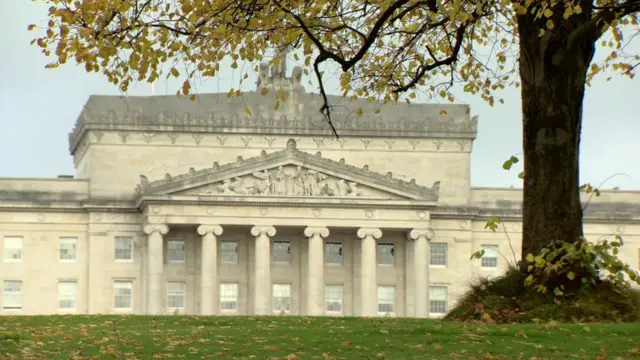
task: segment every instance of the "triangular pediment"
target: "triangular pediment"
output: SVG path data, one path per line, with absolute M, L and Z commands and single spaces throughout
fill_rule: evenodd
M 401 199 L 429 201 L 437 202 L 439 183 L 430 188 L 418 185 L 414 181 L 408 182 L 392 178 L 392 174 L 383 175 L 346 164 L 343 159 L 336 161 L 300 151 L 296 147 L 295 141 L 291 139 L 284 150 L 269 154 L 263 151 L 261 155 L 250 159 L 238 158 L 236 162 L 220 165 L 215 162 L 212 168 L 196 171 L 192 168 L 189 173 L 173 177 L 168 173 L 164 180 L 149 182 L 143 175 L 136 191 L 142 195 L 207 196 L 286 197 L 324 197 L 366 199 Z

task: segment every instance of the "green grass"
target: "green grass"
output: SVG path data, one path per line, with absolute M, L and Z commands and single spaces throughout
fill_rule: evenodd
M 119 358 L 121 349 L 128 359 L 251 359 L 444 359 L 594 359 L 599 354 L 608 359 L 625 359 L 640 358 L 640 323 L 608 324 L 534 324 L 500 325 L 471 324 L 412 319 L 392 319 L 277 317 L 117 316 L 68 316 L 0 316 L 0 359 L 98 359 Z

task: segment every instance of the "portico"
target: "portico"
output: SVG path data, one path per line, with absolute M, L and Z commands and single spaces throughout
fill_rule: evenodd
M 394 311 L 395 315 L 409 315 L 409 308 L 414 308 L 412 316 L 428 317 L 427 291 L 428 287 L 428 266 L 423 266 L 428 256 L 427 238 L 434 235 L 429 228 L 397 229 L 388 228 L 391 234 L 406 233 L 404 245 L 398 243 L 398 238 L 385 240 L 383 228 L 362 227 L 355 229 L 340 229 L 358 236 L 340 240 L 350 242 L 349 247 L 353 249 L 341 266 L 359 263 L 358 267 L 347 268 L 350 286 L 344 289 L 352 303 L 353 313 L 362 316 L 379 316 L 377 285 L 386 277 L 378 272 L 393 271 L 397 266 L 412 274 L 413 281 L 382 281 L 386 285 L 409 288 L 416 294 L 413 306 L 408 305 L 409 299 L 404 296 L 404 304 L 393 304 L 403 311 Z M 318 316 L 326 315 L 325 285 L 344 281 L 344 277 L 331 277 L 331 264 L 325 264 L 324 248 L 332 228 L 319 226 L 289 228 L 297 231 L 304 236 L 289 241 L 296 242 L 304 250 L 291 255 L 295 257 L 299 253 L 305 260 L 302 264 L 304 276 L 300 280 L 298 288 L 292 290 L 304 295 L 297 301 L 300 314 Z M 272 244 L 280 226 L 257 225 L 244 227 L 253 241 L 248 242 L 252 259 L 241 265 L 250 277 L 247 288 L 249 308 L 248 314 L 267 315 L 281 312 L 273 303 L 272 286 L 274 282 L 272 267 L 293 267 L 292 264 L 275 263 Z M 225 225 L 208 224 L 196 226 L 200 238 L 201 260 L 199 266 L 199 309 L 197 313 L 201 315 L 214 315 L 226 312 L 220 306 L 220 282 L 219 270 L 227 265 L 219 261 L 218 253 L 220 246 L 219 236 L 224 233 Z M 164 314 L 169 311 L 162 300 L 166 298 L 165 277 L 163 271 L 166 265 L 163 259 L 168 258 L 163 252 L 165 238 L 171 235 L 172 224 L 155 224 L 146 224 L 147 244 L 147 295 L 146 314 Z M 413 265 L 395 263 L 388 266 L 377 261 L 378 243 L 397 244 L 397 248 L 412 246 L 413 251 L 422 252 L 414 256 Z M 280 283 L 292 280 L 282 275 L 275 277 Z M 403 295 L 406 289 L 399 289 Z M 428 220 L 422 224 L 428 226 Z

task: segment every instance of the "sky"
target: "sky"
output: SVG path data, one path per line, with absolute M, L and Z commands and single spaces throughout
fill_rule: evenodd
M 37 34 L 26 31 L 28 24 L 46 21 L 47 7 L 41 3 L 22 0 L 0 0 L 0 99 L 0 177 L 55 177 L 62 174 L 74 174 L 73 162 L 68 150 L 68 135 L 89 95 L 121 95 L 120 91 L 100 74 L 87 74 L 84 69 L 71 62 L 57 69 L 47 71 L 43 66 L 51 61 L 29 42 Z M 608 83 L 601 77 L 587 90 L 584 104 L 580 182 L 598 185 L 609 178 L 602 188 L 618 187 L 625 190 L 640 190 L 640 162 L 636 156 L 640 156 L 640 124 L 637 110 L 640 100 L 640 76 L 632 80 L 617 75 Z M 501 164 L 512 155 L 522 153 L 522 137 L 520 95 L 519 89 L 514 88 L 503 91 L 504 104 L 491 107 L 478 97 L 457 92 L 457 102 L 470 104 L 472 115 L 479 115 L 478 134 L 473 146 L 471 161 L 471 182 L 473 186 L 510 187 L 521 187 L 521 181 L 516 177 L 520 167 L 505 172 Z M 237 74 L 229 71 L 220 78 L 204 80 L 194 89 L 199 93 L 226 92 L 237 83 Z M 155 94 L 174 94 L 181 83 L 176 81 L 155 84 Z M 128 95 L 151 95 L 151 85 L 142 84 L 130 90 Z M 631 45 L 640 54 L 640 40 Z M 295 65 L 290 59 L 288 69 Z M 335 85 L 329 92 L 337 93 Z M 307 86 L 307 91 L 318 91 Z

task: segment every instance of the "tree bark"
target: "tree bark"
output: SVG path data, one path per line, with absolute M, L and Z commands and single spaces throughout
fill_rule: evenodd
M 524 164 L 523 227 L 522 260 L 530 253 L 537 254 L 553 240 L 575 241 L 583 236 L 582 221 L 582 211 L 579 189 L 579 148 L 581 132 L 582 108 L 587 70 L 593 57 L 597 36 L 591 33 L 583 36 L 568 49 L 569 34 L 586 18 L 577 16 L 568 20 L 556 19 L 557 28 L 550 32 L 545 25 L 546 19 L 536 19 L 530 14 L 518 16 L 518 25 L 520 44 L 520 73 L 522 85 L 523 131 Z M 546 35 L 540 36 L 540 29 L 548 30 Z

